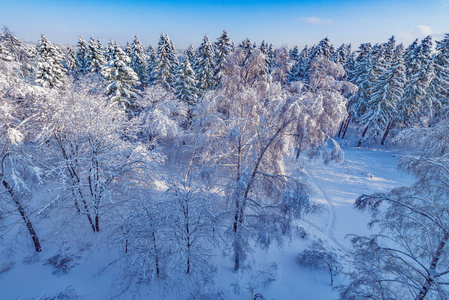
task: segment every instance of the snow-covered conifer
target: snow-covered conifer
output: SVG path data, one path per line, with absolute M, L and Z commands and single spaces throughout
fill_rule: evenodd
M 174 59 L 175 55 L 173 47 L 168 35 L 161 34 L 158 44 L 154 73 L 155 83 L 159 84 L 168 89 L 174 84 L 175 78 L 175 68 L 178 67 L 174 65 Z
M 200 91 L 206 91 L 212 89 L 216 87 L 217 83 L 215 76 L 215 56 L 214 49 L 207 35 L 204 35 L 203 41 L 198 50 L 198 59 L 195 71 L 197 78 L 198 83 L 198 87 Z
M 217 40 L 218 41 L 214 43 L 215 53 L 215 70 L 216 68 L 215 75 L 215 79 L 218 85 L 219 84 L 220 84 L 224 69 L 226 65 L 227 59 L 227 58 L 232 51 L 233 49 L 233 44 L 231 40 L 228 35 L 228 33 L 225 29 L 222 34 Z
M 76 54 L 76 58 L 77 72 L 80 74 L 85 74 L 90 71 L 89 70 L 89 66 L 87 58 L 88 50 L 88 45 L 82 36 L 79 37 L 78 45 L 77 43 L 78 48 Z
M 146 54 L 147 60 L 146 62 L 147 66 L 147 82 L 148 84 L 152 84 L 154 82 L 155 78 L 155 70 L 157 61 L 156 58 L 156 51 L 151 44 L 148 48 L 147 51 L 147 56 Z
M 129 67 L 130 59 L 119 46 L 115 42 L 114 47 L 114 52 L 111 59 L 103 69 L 101 74 L 106 81 L 105 95 L 109 96 L 109 101 L 113 104 L 118 105 L 128 111 L 133 106 L 133 99 L 137 97 L 137 90 L 134 88 L 140 84 L 137 74 Z
M 409 79 L 405 85 L 403 97 L 398 106 L 398 112 L 400 116 L 399 121 L 406 126 L 415 122 L 418 118 L 418 114 L 422 107 L 424 98 L 426 97 L 427 89 L 434 75 L 434 69 L 431 55 L 432 51 L 432 38 L 429 36 L 423 39 L 420 45 L 416 47 L 409 59 L 410 59 L 409 64 L 410 68 L 409 73 Z
M 86 56 L 86 60 L 89 68 L 89 72 L 99 74 L 106 63 L 106 60 L 103 54 L 103 51 L 101 47 L 101 43 L 99 46 L 99 40 L 96 41 L 91 37 L 89 42 L 87 51 Z
M 76 55 L 72 48 L 69 46 L 67 50 L 66 58 L 64 62 L 64 65 L 68 73 L 72 73 L 76 71 Z
M 426 99 L 425 99 L 431 113 L 431 118 L 434 114 L 434 110 L 438 113 L 440 108 L 449 103 L 449 34 L 446 34 L 443 40 L 435 42 L 437 43 L 436 49 L 437 53 L 433 57 L 434 72 L 434 76 L 428 88 L 427 92 Z
M 63 57 L 61 51 L 58 46 L 53 45 L 42 33 L 41 40 L 37 43 L 36 47 L 38 55 L 38 61 L 35 82 L 45 87 L 49 87 L 49 88 L 62 86 L 65 75 L 65 70 L 63 64 Z
M 370 136 L 376 138 L 383 134 L 382 143 L 383 144 L 390 128 L 395 120 L 397 112 L 396 107 L 402 97 L 404 85 L 406 80 L 405 75 L 405 68 L 402 56 L 403 54 L 403 47 L 401 43 L 396 49 L 392 57 L 393 61 L 389 68 L 384 71 L 376 80 L 373 85 L 371 95 L 367 102 L 365 113 L 359 118 L 359 124 L 363 133 L 368 132 Z
M 175 85 L 176 95 L 179 99 L 191 106 L 194 106 L 196 103 L 198 91 L 197 84 L 194 71 L 191 67 L 189 59 L 185 57 L 182 63 L 182 66 L 178 74 Z
M 137 74 L 142 85 L 146 83 L 148 80 L 147 59 L 145 49 L 143 45 L 141 43 L 137 36 L 135 36 L 134 40 L 131 46 L 132 47 L 131 60 L 130 66 L 136 73 Z

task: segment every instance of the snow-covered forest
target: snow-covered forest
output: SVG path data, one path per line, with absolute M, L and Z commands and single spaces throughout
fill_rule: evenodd
M 35 43 L 23 41 L 5 27 L 0 36 L 0 292 L 7 299 L 433 299 L 449 298 L 449 34 L 434 42 L 430 36 L 409 45 L 398 44 L 393 36 L 382 44 L 333 45 L 328 38 L 302 48 L 275 47 L 264 41 L 259 45 L 248 39 L 234 42 L 225 30 L 216 38 L 204 37 L 198 48 L 178 49 L 167 34 L 161 34 L 158 45 L 143 45 L 137 36 L 125 45 L 80 36 L 73 46 L 56 45 L 43 36 Z

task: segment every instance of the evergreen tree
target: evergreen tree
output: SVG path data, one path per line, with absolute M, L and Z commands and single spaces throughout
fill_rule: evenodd
M 189 58 L 185 57 L 182 64 L 180 71 L 175 84 L 176 94 L 178 98 L 186 103 L 191 106 L 194 106 L 196 103 L 198 91 L 197 88 L 197 83 L 195 78 L 195 74 L 190 64 Z
M 146 61 L 147 67 L 147 82 L 148 84 L 152 84 L 155 80 L 155 71 L 157 62 L 157 58 L 156 51 L 151 44 L 150 44 L 147 50 L 147 56 L 146 54 L 147 59 L 147 63 Z
M 190 45 L 188 49 L 186 51 L 186 56 L 189 60 L 190 64 L 192 67 L 196 66 L 197 61 L 196 52 L 193 46 L 194 45 Z
M 408 81 L 410 79 L 413 68 L 414 68 L 412 64 L 413 64 L 413 58 L 415 57 L 415 53 L 416 49 L 418 46 L 418 39 L 414 39 L 416 40 L 411 44 L 407 48 L 404 53 L 404 59 L 406 70 L 406 77 Z
M 294 48 L 289 51 L 289 57 L 292 62 L 295 63 L 299 60 L 299 53 L 300 55 L 299 51 L 298 46 L 294 46 Z
M 225 29 L 222 34 L 217 40 L 214 45 L 215 47 L 215 56 L 216 60 L 215 65 L 216 70 L 215 73 L 215 79 L 218 84 L 221 82 L 222 75 L 226 65 L 228 55 L 232 52 L 233 48 L 233 44 L 231 40 L 228 35 L 228 33 Z
M 65 75 L 65 70 L 62 63 L 63 57 L 61 51 L 58 47 L 54 45 L 42 34 L 41 36 L 41 40 L 38 42 L 36 47 L 38 55 L 38 61 L 36 74 L 36 78 L 35 82 L 45 87 L 53 88 L 62 86 Z
M 349 44 L 342 44 L 334 53 L 332 57 L 332 61 L 339 63 L 344 66 L 347 60 L 351 53 L 351 45 Z
M 372 90 L 372 86 L 374 82 L 375 78 L 373 66 L 371 52 L 372 54 L 372 47 L 370 43 L 360 44 L 359 50 L 359 54 L 356 60 L 355 68 L 353 74 L 352 82 L 358 86 L 358 92 L 349 99 L 348 104 L 349 121 L 353 121 L 358 122 L 360 118 L 365 112 Z M 366 133 L 365 129 L 362 131 L 362 138 Z
M 270 44 L 268 48 L 267 55 L 268 59 L 268 63 L 269 73 L 274 69 L 274 64 L 276 59 L 277 53 L 272 44 Z
M 144 84 L 148 81 L 148 76 L 147 59 L 144 46 L 141 43 L 137 36 L 135 36 L 134 40 L 131 46 L 132 47 L 131 60 L 130 67 L 135 71 L 138 76 L 142 86 Z
M 319 43 L 310 53 L 310 62 L 318 56 L 326 58 L 330 60 L 331 58 L 334 54 L 334 49 L 328 38 L 327 37 L 322 40 Z
M 95 41 L 91 36 L 88 46 L 86 57 L 87 64 L 90 72 L 99 74 L 106 63 L 106 60 L 103 54 L 103 50 L 101 48 L 101 43 L 99 46 L 99 40 Z
M 303 81 L 307 78 L 308 69 L 306 69 L 310 66 L 309 59 L 309 53 L 308 49 L 306 45 L 299 55 L 299 57 L 297 61 L 293 66 L 290 72 L 289 73 L 288 81 L 290 82 L 297 81 Z
M 155 65 L 154 72 L 155 83 L 159 84 L 168 89 L 172 86 L 175 80 L 175 76 L 174 75 L 176 66 L 173 65 L 174 61 L 174 56 L 173 49 L 172 45 L 168 36 L 164 34 L 161 34 L 158 46 Z
M 259 48 L 259 49 L 263 54 L 268 55 L 269 50 L 269 46 L 267 42 L 264 41 L 266 40 L 263 40 Z
M 104 52 L 104 56 L 107 62 L 111 60 L 114 54 L 114 42 L 111 40 L 110 40 L 107 45 Z
M 383 49 L 384 58 L 387 65 L 391 64 L 395 59 L 394 54 L 395 56 L 396 41 L 394 36 L 393 36 L 387 41 L 389 42 L 385 43 L 382 45 Z
M 89 65 L 87 60 L 88 46 L 83 37 L 81 35 L 79 38 L 78 44 L 78 48 L 76 54 L 76 60 L 77 72 L 80 74 L 86 74 L 89 70 Z
M 434 72 L 434 76 L 427 90 L 427 94 L 426 101 L 431 113 L 432 118 L 434 109 L 438 112 L 440 108 L 448 103 L 449 95 L 449 34 L 446 34 L 442 41 L 437 41 L 436 51 L 437 51 L 433 58 Z
M 66 59 L 64 63 L 64 65 L 68 73 L 74 73 L 76 70 L 76 57 L 75 53 L 71 47 L 69 46 L 67 50 Z
M 204 91 L 212 89 L 216 86 L 217 83 L 215 77 L 215 63 L 214 50 L 212 45 L 209 40 L 207 35 L 205 35 L 203 41 L 198 50 L 198 62 L 196 68 L 196 72 L 198 84 L 199 91 Z
M 114 51 L 111 59 L 103 69 L 102 74 L 106 82 L 105 94 L 110 97 L 109 100 L 112 104 L 116 104 L 129 111 L 133 104 L 133 99 L 137 97 L 137 92 L 134 88 L 140 84 L 137 74 L 129 67 L 130 59 L 128 55 L 115 43 L 114 46 Z
M 361 117 L 359 123 L 362 127 L 364 132 L 369 129 L 371 137 L 379 137 L 383 132 L 382 145 L 397 114 L 396 106 L 402 97 L 405 80 L 405 66 L 403 60 L 403 47 L 401 43 L 396 49 L 392 56 L 393 62 L 376 80 L 373 86 L 371 96 L 367 102 L 367 106 L 365 112 Z
M 410 77 L 405 86 L 403 97 L 398 106 L 399 109 L 400 121 L 403 125 L 407 126 L 414 122 L 418 117 L 418 113 L 422 107 L 423 100 L 426 96 L 426 91 L 433 77 L 433 64 L 431 55 L 432 51 L 432 40 L 430 36 L 427 36 L 409 57 Z
M 245 57 L 244 65 L 245 64 L 246 64 L 249 58 L 249 57 L 254 51 L 254 50 L 258 47 L 253 44 L 249 38 L 245 38 L 239 45 L 239 49 L 240 48 L 244 51 Z

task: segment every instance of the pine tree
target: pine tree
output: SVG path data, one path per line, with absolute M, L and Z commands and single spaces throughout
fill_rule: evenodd
M 244 51 L 245 57 L 244 65 L 245 64 L 246 64 L 249 58 L 249 57 L 254 51 L 257 47 L 253 44 L 249 38 L 245 38 L 239 45 L 239 49 L 240 48 Z
M 82 36 L 80 36 L 79 39 L 78 44 L 78 48 L 76 54 L 76 58 L 77 72 L 80 74 L 85 74 L 89 71 L 89 67 L 87 59 L 88 48 L 87 44 Z
M 99 46 L 99 40 L 95 41 L 92 36 L 89 42 L 87 51 L 86 56 L 87 65 L 88 67 L 90 72 L 99 74 L 106 63 L 106 60 L 103 54 L 103 51 L 101 47 L 101 43 Z
M 10 52 L 6 46 L 4 44 L 3 38 L 0 33 L 0 60 L 9 61 L 13 60 L 13 58 Z
M 58 87 L 62 86 L 65 75 L 65 70 L 62 63 L 63 57 L 61 51 L 58 47 L 54 45 L 42 34 L 41 36 L 41 40 L 38 42 L 36 47 L 38 55 L 38 61 L 36 75 L 36 83 L 49 88 Z
M 147 56 L 146 54 L 147 59 L 147 63 L 146 61 L 147 67 L 147 82 L 150 86 L 155 80 L 155 71 L 157 62 L 156 51 L 151 44 L 150 44 L 147 50 Z
M 102 74 L 106 82 L 105 94 L 110 97 L 109 100 L 112 104 L 116 104 L 128 111 L 133 107 L 133 99 L 137 97 L 137 92 L 134 88 L 140 84 L 137 74 L 129 67 L 130 59 L 122 49 L 115 43 L 114 46 L 114 52 L 111 59 L 103 69 Z
M 137 36 L 135 36 L 134 40 L 131 46 L 132 47 L 131 60 L 130 67 L 135 71 L 138 76 L 142 86 L 144 84 L 148 81 L 147 59 L 145 51 L 145 49 L 141 43 Z
M 298 46 L 294 46 L 294 48 L 289 51 L 289 57 L 292 62 L 295 63 L 298 61 L 300 56 L 298 55 L 300 54 L 299 51 Z
M 114 42 L 111 40 L 110 40 L 107 45 L 104 52 L 104 56 L 107 62 L 111 60 L 114 54 Z
M 310 57 L 309 57 L 311 61 L 317 57 L 319 56 L 322 57 L 326 58 L 330 60 L 331 58 L 334 54 L 334 49 L 328 38 L 327 37 L 322 40 L 319 43 L 310 53 Z
M 332 57 L 332 61 L 339 63 L 344 66 L 351 53 L 351 45 L 349 44 L 342 44 L 335 52 Z
M 196 52 L 193 46 L 193 45 L 190 44 L 189 48 L 186 51 L 186 56 L 189 60 L 190 64 L 192 67 L 196 66 L 197 61 Z
M 419 112 L 422 107 L 423 100 L 426 96 L 426 91 L 433 77 L 433 64 L 431 55 L 432 51 L 432 40 L 430 36 L 423 39 L 420 45 L 416 47 L 412 55 L 410 55 L 408 64 L 410 67 L 409 79 L 405 86 L 403 97 L 398 106 L 398 110 L 400 117 L 400 121 L 403 125 L 407 126 L 416 121 Z
M 76 57 L 75 53 L 71 47 L 69 46 L 67 50 L 66 59 L 64 63 L 64 65 L 68 73 L 74 73 L 76 70 Z
M 269 50 L 269 46 L 267 42 L 266 43 L 264 39 L 261 43 L 260 47 L 259 48 L 259 49 L 263 54 L 268 55 Z
M 191 106 L 194 106 L 196 103 L 198 91 L 197 88 L 197 83 L 195 78 L 195 74 L 190 64 L 189 58 L 185 57 L 182 64 L 180 71 L 175 84 L 176 94 L 178 98 L 186 103 Z
M 215 51 L 215 56 L 216 60 L 215 65 L 216 70 L 215 73 L 215 79 L 218 84 L 221 82 L 222 75 L 226 65 L 228 55 L 232 52 L 233 48 L 233 44 L 231 40 L 228 35 L 228 33 L 225 29 L 222 34 L 217 40 L 214 45 Z
M 175 81 L 175 70 L 177 66 L 174 65 L 175 58 L 174 60 L 175 53 L 173 53 L 174 50 L 169 38 L 168 35 L 161 34 L 158 46 L 155 65 L 154 72 L 155 83 L 162 85 L 164 88 L 168 89 L 172 86 Z
M 274 64 L 276 59 L 277 53 L 272 44 L 270 44 L 268 48 L 267 55 L 268 59 L 268 63 L 269 73 L 274 69 Z
M 427 90 L 427 94 L 426 101 L 430 111 L 432 118 L 433 114 L 433 111 L 439 112 L 439 109 L 448 103 L 449 95 L 449 34 L 446 34 L 442 41 L 437 41 L 436 51 L 437 51 L 433 58 L 434 72 L 434 76 Z
M 370 43 L 360 44 L 359 50 L 359 54 L 356 59 L 356 63 L 355 68 L 353 75 L 352 82 L 358 86 L 358 92 L 349 99 L 348 104 L 349 121 L 359 122 L 361 116 L 364 114 L 370 98 L 375 77 L 373 65 L 372 52 L 372 47 Z M 366 130 L 364 129 L 362 133 L 362 138 L 366 135 Z
M 412 71 L 414 68 L 412 64 L 413 64 L 413 58 L 415 57 L 415 53 L 416 49 L 418 46 L 418 39 L 415 39 L 413 43 L 408 46 L 404 53 L 404 60 L 406 68 L 406 76 L 407 80 L 410 80 L 411 75 Z
M 397 113 L 396 106 L 402 97 L 405 80 L 405 66 L 403 60 L 403 47 L 401 43 L 396 49 L 392 56 L 393 62 L 376 80 L 373 86 L 371 95 L 367 103 L 366 111 L 361 117 L 359 123 L 365 132 L 366 128 L 370 131 L 370 135 L 374 137 L 379 137 L 383 132 L 382 145 L 385 139 Z
M 195 72 L 196 72 L 199 90 L 202 91 L 213 89 L 217 84 L 215 77 L 215 63 L 214 50 L 212 45 L 209 40 L 207 35 L 205 35 L 203 41 L 198 50 L 198 61 Z
M 297 61 L 293 66 L 290 72 L 289 73 L 288 81 L 290 82 L 297 81 L 304 81 L 306 78 L 308 73 L 307 69 L 310 65 L 309 60 L 309 51 L 306 45 L 299 55 L 299 57 Z

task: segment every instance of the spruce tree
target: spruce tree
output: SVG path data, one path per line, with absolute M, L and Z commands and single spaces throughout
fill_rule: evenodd
M 155 83 L 162 85 L 164 88 L 168 89 L 174 84 L 175 80 L 175 69 L 177 66 L 173 65 L 174 59 L 173 47 L 168 36 L 164 34 L 161 34 L 158 46 L 155 65 L 154 72 Z
M 420 45 L 416 47 L 409 59 L 408 65 L 410 66 L 409 79 L 405 85 L 403 97 L 398 106 L 399 109 L 400 121 L 403 125 L 408 126 L 417 121 L 419 112 L 422 107 L 423 100 L 426 96 L 428 86 L 433 78 L 434 72 L 433 64 L 431 55 L 432 51 L 432 40 L 430 36 L 423 39 Z
M 215 77 L 215 59 L 213 46 L 209 40 L 207 35 L 205 35 L 203 41 L 198 50 L 198 62 L 196 68 L 196 72 L 199 90 L 202 91 L 213 89 L 217 84 Z
M 63 85 L 63 81 L 65 77 L 65 70 L 63 66 L 63 57 L 61 51 L 58 47 L 54 45 L 42 34 L 41 36 L 41 40 L 38 42 L 36 47 L 38 56 L 38 61 L 36 73 L 36 83 L 48 88 L 59 87 Z
M 289 57 L 292 62 L 295 63 L 298 61 L 300 56 L 298 55 L 300 54 L 299 51 L 298 46 L 294 46 L 294 48 L 289 51 Z
M 307 78 L 308 69 L 306 69 L 310 66 L 309 59 L 309 51 L 306 45 L 299 55 L 299 57 L 297 61 L 293 66 L 289 73 L 288 81 L 290 82 L 297 81 L 303 81 Z
M 89 70 L 89 65 L 87 60 L 88 46 L 83 37 L 81 35 L 79 38 L 78 44 L 78 48 L 76 54 L 76 60 L 77 72 L 80 74 L 86 74 Z
M 146 54 L 147 59 L 147 63 L 146 61 L 147 67 L 147 84 L 151 85 L 155 80 L 155 72 L 157 61 L 156 51 L 151 44 L 148 48 L 147 51 L 147 56 Z
M 114 54 L 114 42 L 111 40 L 110 40 L 107 45 L 104 52 L 104 56 L 107 62 L 111 60 Z
M 221 82 L 222 75 L 226 65 L 227 59 L 227 58 L 232 51 L 233 49 L 233 44 L 231 40 L 228 35 L 228 33 L 225 29 L 222 34 L 217 40 L 214 45 L 215 51 L 215 60 L 216 58 L 215 67 L 215 79 L 218 84 Z
M 197 59 L 197 55 L 195 50 L 193 46 L 193 45 L 190 44 L 189 48 L 186 51 L 186 56 L 189 60 L 191 66 L 192 66 L 193 69 L 195 65 L 196 67 Z
M 268 59 L 268 63 L 269 73 L 271 73 L 271 72 L 274 68 L 275 61 L 277 56 L 277 53 L 272 44 L 270 44 L 268 48 L 267 55 Z
M 103 69 L 102 74 L 106 82 L 106 86 L 105 93 L 109 98 L 110 103 L 118 105 L 129 112 L 133 105 L 133 100 L 138 95 L 135 87 L 140 84 L 137 74 L 129 66 L 130 58 L 115 42 L 113 50 L 114 49 L 111 60 L 108 63 Z
M 142 87 L 148 80 L 147 59 L 144 46 L 141 43 L 137 36 L 135 36 L 134 40 L 131 46 L 132 50 L 130 67 L 135 71 L 138 76 Z
M 437 41 L 436 49 L 437 53 L 433 57 L 434 72 L 434 76 L 427 90 L 426 101 L 430 111 L 432 118 L 434 115 L 434 111 L 439 112 L 440 108 L 447 104 L 448 104 L 449 94 L 449 34 L 446 34 L 442 41 Z
M 76 55 L 72 48 L 69 46 L 67 50 L 66 59 L 64 62 L 65 69 L 66 69 L 69 74 L 74 73 L 76 70 Z
M 379 137 L 383 132 L 382 145 L 397 114 L 396 107 L 401 98 L 402 98 L 404 85 L 406 80 L 405 75 L 405 67 L 402 55 L 404 50 L 402 44 L 397 47 L 392 56 L 392 63 L 389 68 L 384 71 L 376 80 L 372 88 L 372 93 L 369 98 L 365 112 L 361 117 L 359 123 L 362 127 L 362 131 L 369 130 L 371 137 Z
M 181 100 L 188 104 L 188 105 L 193 106 L 196 104 L 197 96 L 198 93 L 197 84 L 194 72 L 187 57 L 185 57 L 183 61 L 182 66 L 179 72 L 179 76 L 178 76 L 175 84 L 176 96 Z
M 99 41 L 94 41 L 96 40 L 92 37 L 91 36 L 88 46 L 86 57 L 87 64 L 90 72 L 93 73 L 99 74 L 106 63 L 106 60 L 103 54 L 103 52 L 101 48 L 101 44 L 99 45 Z

